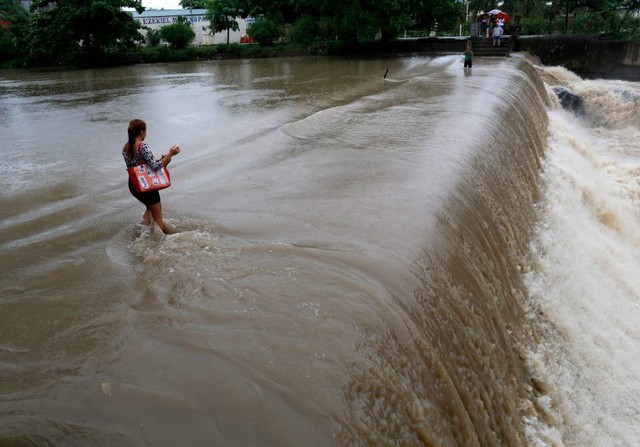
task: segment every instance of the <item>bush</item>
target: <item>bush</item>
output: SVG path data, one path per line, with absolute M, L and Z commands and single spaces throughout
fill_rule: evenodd
M 195 33 L 189 24 L 181 22 L 177 22 L 170 25 L 165 26 L 160 29 L 160 35 L 169 45 L 172 49 L 183 49 L 190 45 L 195 39 Z
M 640 19 L 634 15 L 630 14 L 626 14 L 622 16 L 616 11 L 605 11 L 600 14 L 598 14 L 603 24 L 601 31 L 604 31 L 609 36 L 616 39 L 631 40 L 638 40 L 640 36 Z
M 263 45 L 272 45 L 280 36 L 278 24 L 274 21 L 269 19 L 262 18 L 255 21 L 247 31 L 248 35 L 253 38 L 259 43 Z
M 620 36 L 613 36 L 623 39 L 627 39 L 635 41 L 640 41 L 640 18 L 634 15 L 628 15 L 621 21 L 620 26 Z
M 568 30 L 565 26 L 565 22 L 564 17 L 556 17 L 552 22 L 548 19 L 538 18 L 525 18 L 521 20 L 522 30 L 522 34 L 528 35 L 565 33 L 578 34 L 595 34 L 606 33 L 610 38 L 629 40 L 638 40 L 640 37 L 640 19 L 632 15 L 620 15 L 618 11 L 604 11 L 600 12 L 592 12 L 580 14 L 573 18 L 569 21 Z
M 232 43 L 228 44 L 207 45 L 176 50 L 166 46 L 150 47 L 141 48 L 137 51 L 128 55 L 128 63 L 143 63 L 174 62 L 190 60 L 207 60 L 264 57 L 274 57 L 286 55 L 300 55 L 305 53 L 302 50 L 288 46 L 280 45 L 273 45 L 268 47 L 264 47 L 260 45 L 244 45 Z
M 157 47 L 160 43 L 162 39 L 161 33 L 160 30 L 156 29 L 148 29 L 146 36 L 147 45 L 151 47 Z
M 304 45 L 310 45 L 315 42 L 320 34 L 320 27 L 318 21 L 314 18 L 308 15 L 305 15 L 296 22 L 289 35 L 291 41 L 297 43 Z
M 4 31 L 0 29 L 0 59 L 5 60 L 11 57 L 16 53 L 15 42 L 12 35 L 8 32 Z
M 526 35 L 532 35 L 547 34 L 551 32 L 550 22 L 548 19 L 538 18 L 523 18 L 521 21 L 521 34 Z

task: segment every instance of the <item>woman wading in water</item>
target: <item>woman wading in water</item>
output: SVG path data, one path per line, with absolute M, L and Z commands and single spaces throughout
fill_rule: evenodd
M 171 162 L 172 157 L 180 153 L 180 147 L 176 145 L 172 146 L 167 154 L 156 160 L 146 143 L 143 142 L 147 134 L 145 122 L 139 119 L 134 119 L 130 121 L 128 129 L 128 140 L 123 149 L 122 152 L 127 168 L 137 166 L 143 163 L 147 163 L 149 167 L 155 171 L 167 166 Z M 142 193 L 136 191 L 130 179 L 128 185 L 130 191 L 132 195 L 146 206 L 146 210 L 143 216 L 143 224 L 150 225 L 154 220 L 164 233 L 169 234 L 170 230 L 164 223 L 162 217 L 162 206 L 159 191 L 142 192 Z

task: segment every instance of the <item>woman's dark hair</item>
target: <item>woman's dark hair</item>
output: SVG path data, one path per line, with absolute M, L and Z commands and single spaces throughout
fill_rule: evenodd
M 134 119 L 130 121 L 128 128 L 128 141 L 124 147 L 126 153 L 130 160 L 133 158 L 135 149 L 134 146 L 136 137 L 142 132 L 146 130 L 146 124 L 143 120 L 139 119 Z

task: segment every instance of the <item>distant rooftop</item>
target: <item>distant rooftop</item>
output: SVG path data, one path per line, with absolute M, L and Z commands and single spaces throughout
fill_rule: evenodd
M 139 14 L 135 10 L 131 11 L 133 18 L 170 17 L 174 16 L 195 15 L 204 15 L 207 13 L 207 9 L 163 9 L 159 10 L 151 9 L 146 9 L 143 13 Z

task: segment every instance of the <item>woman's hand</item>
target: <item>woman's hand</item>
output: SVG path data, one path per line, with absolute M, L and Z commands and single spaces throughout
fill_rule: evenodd
M 169 155 L 171 156 L 178 155 L 176 154 L 180 153 L 180 147 L 176 145 L 175 145 L 171 147 L 169 151 Z
M 171 160 L 172 156 L 176 155 L 181 152 L 180 151 L 180 147 L 176 145 L 175 145 L 170 148 L 170 149 L 168 154 L 161 156 L 161 160 L 164 166 L 167 166 Z

